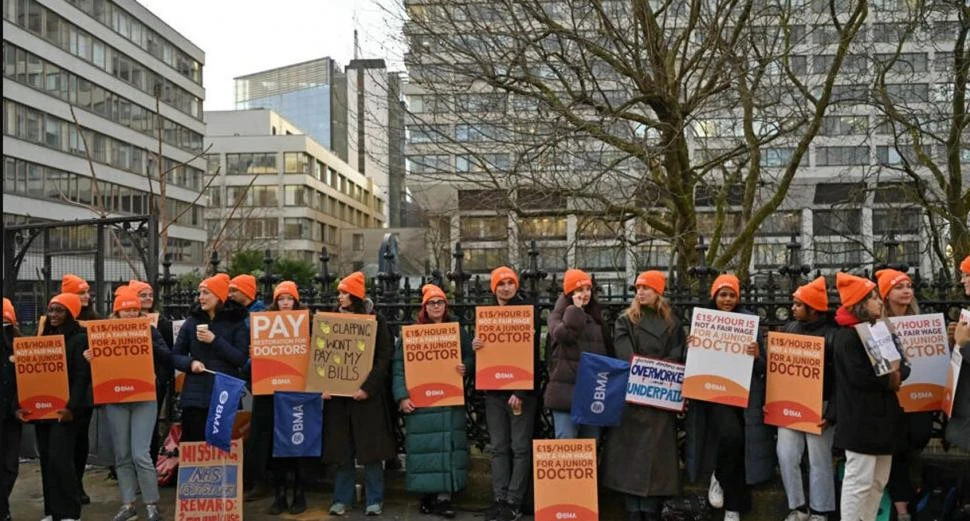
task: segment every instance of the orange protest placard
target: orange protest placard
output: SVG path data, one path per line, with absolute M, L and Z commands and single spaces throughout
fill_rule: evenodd
M 270 395 L 277 391 L 304 391 L 309 357 L 310 327 L 309 310 L 298 311 L 279 311 L 255 312 L 250 314 L 250 328 L 251 338 L 250 345 L 252 366 L 253 395 Z
M 416 407 L 464 405 L 463 379 L 457 370 L 457 366 L 462 363 L 459 323 L 453 323 L 412 325 L 402 327 L 405 382 L 410 398 Z
M 756 340 L 760 318 L 756 315 L 749 315 L 695 307 L 692 316 L 689 347 L 686 363 L 683 390 L 683 397 L 739 407 L 747 407 L 754 358 L 747 354 L 747 346 Z
M 596 454 L 596 444 L 594 439 L 563 439 L 559 440 L 533 440 L 533 457 L 535 521 L 560 521 L 565 519 L 572 520 L 595 521 L 599 520 L 598 507 Z
M 233 438 L 229 453 L 203 442 L 184 442 L 179 444 L 179 459 L 175 519 L 182 521 L 242 521 L 242 469 L 243 457 L 241 440 Z
M 66 408 L 69 397 L 69 387 L 67 371 L 65 342 L 62 334 L 37 337 L 15 337 L 13 347 L 16 370 L 16 382 L 20 408 L 27 411 L 29 420 L 57 419 L 57 411 Z
M 155 379 L 151 334 L 150 317 L 87 321 L 88 344 L 92 357 L 90 361 L 91 367 L 93 398 L 96 404 L 139 402 L 156 400 Z
M 766 389 L 766 402 L 764 408 L 764 423 L 815 434 L 821 434 L 821 428 L 817 425 L 821 422 L 823 399 L 822 395 L 824 372 L 824 338 L 820 337 L 774 332 L 769 332 L 767 336 L 767 345 L 768 367 Z
M 308 358 L 308 368 L 306 374 L 306 392 L 326 392 L 334 396 L 353 396 L 369 375 L 373 365 L 377 331 L 377 321 L 375 316 L 358 314 L 318 312 L 314 315 L 311 336 L 311 354 Z
M 475 388 L 481 390 L 532 390 L 534 386 L 534 307 L 527 305 L 519 306 L 480 306 L 476 308 L 476 336 L 483 340 L 485 347 L 476 351 L 476 365 Z

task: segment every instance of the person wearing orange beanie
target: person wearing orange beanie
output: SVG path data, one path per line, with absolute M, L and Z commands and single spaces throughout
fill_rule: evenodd
M 351 397 L 325 395 L 324 440 L 322 462 L 336 465 L 333 501 L 329 509 L 330 515 L 344 515 L 354 500 L 355 460 L 364 466 L 365 515 L 378 515 L 382 513 L 384 493 L 383 478 L 383 461 L 396 457 L 396 449 L 390 417 L 391 404 L 389 373 L 394 350 L 393 341 L 383 316 L 375 310 L 373 302 L 366 298 L 364 273 L 356 272 L 342 279 L 338 285 L 337 312 L 344 313 L 376 315 L 376 335 L 372 368 L 357 391 Z M 356 432 L 366 432 L 368 436 L 351 436 Z
M 88 343 L 85 329 L 75 320 L 81 311 L 81 299 L 77 293 L 62 293 L 50 299 L 42 335 L 63 335 L 67 365 L 69 397 L 66 405 L 56 411 L 56 422 L 41 421 L 34 424 L 41 464 L 41 474 L 43 487 L 45 514 L 54 519 L 80 519 L 83 490 L 76 467 L 78 446 L 86 438 L 81 431 L 88 429 L 83 419 L 93 407 L 90 367 L 84 356 Z M 21 409 L 16 414 L 24 421 L 32 419 L 41 412 Z M 87 447 L 83 447 L 86 458 Z
M 81 303 L 81 310 L 75 318 L 78 320 L 95 320 L 101 318 L 98 314 L 94 312 L 91 302 L 90 286 L 89 283 L 79 276 L 72 274 L 66 274 L 62 277 L 61 288 L 61 292 L 75 294 L 79 296 Z
M 931 412 L 911 412 L 905 414 L 909 435 L 903 445 L 893 455 L 890 474 L 887 489 L 900 519 L 909 518 L 908 505 L 916 499 L 916 490 L 909 476 L 913 457 L 927 445 L 931 435 L 935 414 Z M 883 301 L 884 318 L 920 314 L 918 302 L 915 297 L 911 278 L 906 273 L 892 269 L 876 270 L 878 290 Z M 892 330 L 892 323 L 886 319 L 887 326 Z
M 950 417 L 945 435 L 946 440 L 956 446 L 966 450 L 970 450 L 970 321 L 963 319 L 961 314 L 961 319 L 949 325 L 953 341 L 954 349 L 959 348 L 963 356 L 963 360 L 958 382 L 956 394 L 953 400 L 953 412 Z M 960 278 L 966 296 L 970 297 L 970 254 L 962 260 L 959 266 Z
M 254 276 L 247 274 L 241 274 L 231 279 L 229 286 L 229 297 L 247 308 L 252 302 L 256 300 L 257 292 L 257 282 Z
M 856 326 L 875 325 L 884 315 L 884 306 L 875 283 L 867 279 L 846 273 L 836 273 L 836 284 L 842 302 L 834 317 L 840 328 L 832 335 L 834 357 L 835 399 L 838 423 L 834 439 L 834 446 L 846 451 L 846 463 L 841 496 L 841 514 L 844 519 L 874 519 L 891 471 L 893 454 L 905 441 L 905 418 L 896 394 L 903 380 L 907 379 L 910 369 L 895 334 L 893 339 L 902 362 L 887 374 L 879 376 Z
M 547 353 L 552 353 L 549 357 L 549 380 L 543 395 L 545 406 L 552 411 L 556 439 L 599 438 L 600 427 L 575 424 L 572 420 L 570 413 L 579 360 L 583 351 L 605 356 L 609 351 L 608 343 L 610 339 L 604 326 L 602 309 L 593 294 L 591 276 L 580 269 L 568 269 L 563 276 L 563 293 L 559 295 L 554 308 L 547 317 L 547 329 L 551 345 L 547 347 Z
M 392 364 L 392 390 L 393 398 L 404 417 L 406 458 L 405 467 L 405 489 L 422 494 L 419 506 L 421 512 L 427 514 L 433 513 L 446 518 L 453 518 L 457 514 L 452 504 L 452 495 L 464 488 L 468 480 L 468 467 L 465 463 L 468 457 L 468 448 L 464 406 L 435 406 L 430 402 L 419 408 L 419 399 L 416 395 L 412 401 L 405 370 L 403 343 L 398 340 Z M 456 322 L 448 313 L 447 297 L 443 289 L 434 284 L 424 284 L 422 288 L 422 307 L 415 323 L 428 325 Z M 460 357 L 453 369 L 462 377 L 471 369 L 475 360 L 471 337 L 465 330 L 460 330 Z M 428 479 L 428 475 L 434 475 L 436 479 Z
M 518 276 L 514 270 L 506 266 L 501 266 L 492 270 L 490 277 L 490 288 L 492 293 L 496 294 L 497 287 L 503 282 L 509 281 L 518 291 L 519 283 Z
M 229 278 L 222 273 L 203 280 L 199 285 L 198 304 L 191 309 L 172 348 L 172 360 L 174 368 L 186 373 L 179 401 L 182 411 L 182 441 L 204 441 L 205 427 L 213 386 L 213 371 L 239 378 L 243 376 L 242 369 L 248 362 L 250 341 L 247 310 L 236 302 L 228 300 Z
M 16 415 L 19 404 L 17 392 L 16 369 L 13 357 L 13 347 L 14 339 L 22 335 L 17 324 L 16 312 L 10 299 L 3 298 L 3 342 L 0 346 L 0 520 L 10 521 L 12 517 L 9 499 L 19 471 L 19 459 L 23 428 L 23 422 L 19 421 Z
M 783 331 L 787 333 L 825 338 L 823 365 L 823 416 L 821 434 L 814 434 L 782 427 L 777 428 L 777 453 L 780 471 L 790 510 L 789 519 L 815 520 L 822 516 L 826 517 L 835 510 L 835 493 L 831 454 L 834 431 L 834 406 L 829 405 L 834 389 L 834 377 L 832 364 L 833 348 L 830 338 L 838 328 L 828 310 L 828 299 L 825 277 L 819 277 L 809 283 L 799 287 L 792 293 L 793 299 L 791 308 L 793 320 L 786 324 Z M 801 464 L 806 445 L 809 453 L 809 502 L 805 500 Z
M 104 408 L 110 429 L 118 485 L 121 495 L 121 507 L 114 519 L 132 519 L 138 516 L 135 507 L 136 494 L 139 489 L 146 508 L 147 520 L 161 520 L 158 506 L 159 496 L 156 471 L 150 452 L 158 415 L 158 400 L 122 403 L 108 403 Z M 132 319 L 145 316 L 142 310 L 142 301 L 136 288 L 129 284 L 116 288 L 112 318 L 121 319 Z M 164 367 L 170 367 L 171 352 L 155 325 L 150 327 L 153 361 L 153 370 L 157 389 L 161 384 L 159 380 Z M 89 349 L 84 352 L 84 356 L 89 362 L 95 354 Z
M 763 423 L 763 409 L 765 399 L 766 355 L 760 329 L 755 340 L 741 346 L 753 360 L 747 408 L 735 407 L 712 402 L 691 401 L 687 414 L 688 444 L 693 445 L 697 457 L 688 465 L 688 475 L 692 481 L 710 474 L 708 499 L 712 506 L 725 509 L 725 521 L 740 519 L 740 513 L 747 510 L 751 500 L 749 485 L 773 479 L 776 454 L 774 440 L 775 428 Z M 730 274 L 721 274 L 714 281 L 710 289 L 711 300 L 707 307 L 718 311 L 750 315 L 754 313 L 740 305 L 740 282 L 737 276 Z M 688 336 L 688 349 L 702 349 Z M 717 437 L 711 437 L 710 431 L 717 431 Z
M 603 451 L 601 484 L 624 494 L 625 508 L 631 520 L 660 519 L 664 498 L 680 494 L 680 479 L 676 427 L 677 413 L 648 407 L 628 407 L 624 411 L 619 425 L 611 429 Z M 628 307 L 615 322 L 613 341 L 617 359 L 627 360 L 640 356 L 680 363 L 683 356 L 685 337 L 680 323 L 663 296 L 666 285 L 666 276 L 660 271 L 646 271 L 639 274 L 634 281 L 635 294 Z
M 486 513 L 486 519 L 494 519 L 502 515 L 509 519 L 522 512 L 522 507 L 531 474 L 532 435 L 537 406 L 535 391 L 540 388 L 539 383 L 534 380 L 532 390 L 485 390 L 485 409 L 489 436 L 492 448 L 491 457 L 491 476 L 493 495 L 493 503 Z M 490 273 L 490 286 L 496 306 L 523 306 L 530 305 L 519 294 L 519 280 L 515 270 L 506 266 L 499 266 Z M 483 349 L 504 348 L 500 342 L 486 342 L 482 336 L 476 336 L 471 343 L 475 351 Z M 539 350 L 533 341 L 533 367 L 539 367 Z
M 304 458 L 274 458 L 272 455 L 275 409 L 273 394 L 253 395 L 250 435 L 245 445 L 244 472 L 254 473 L 269 468 L 274 489 L 274 499 L 268 511 L 272 515 L 278 515 L 286 511 L 295 515 L 304 512 L 307 507 L 304 485 L 305 476 L 309 475 L 308 461 Z M 298 286 L 292 281 L 282 281 L 273 290 L 273 300 L 267 311 L 292 311 L 307 310 L 306 306 L 300 302 Z M 261 477 L 257 477 L 244 491 L 247 495 L 258 496 L 254 487 Z M 293 474 L 292 500 L 288 499 L 288 475 Z M 244 367 L 244 374 L 250 372 L 251 366 Z
M 361 272 L 354 272 L 341 280 L 338 285 L 338 291 L 342 293 L 346 293 L 361 300 L 365 299 L 366 295 L 365 288 L 365 275 Z

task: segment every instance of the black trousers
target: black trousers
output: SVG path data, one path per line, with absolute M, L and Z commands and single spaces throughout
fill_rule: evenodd
M 80 425 L 76 422 L 55 422 L 45 421 L 36 423 L 35 427 L 40 458 L 44 501 L 44 514 L 50 516 L 56 521 L 63 519 L 79 519 L 81 513 L 80 484 L 76 470 L 74 457 L 79 438 Z
M 73 462 L 80 490 L 83 494 L 84 489 L 83 484 L 83 476 L 86 468 L 90 446 L 89 441 L 89 435 L 90 425 L 94 410 L 93 407 L 84 407 L 81 414 L 76 417 L 73 422 L 76 426 L 76 435 L 77 441 L 74 447 Z
M 916 498 L 916 490 L 911 479 L 911 468 L 918 463 L 919 454 L 926 446 L 930 438 L 934 413 L 906 413 L 906 446 L 895 452 L 893 456 L 890 474 L 887 484 L 888 491 L 893 502 L 913 502 Z
M 244 487 L 248 489 L 255 485 L 257 481 L 266 481 L 259 478 L 266 476 L 266 472 L 269 468 L 269 463 L 272 456 L 273 442 L 274 401 L 273 395 L 259 395 L 253 397 L 251 422 L 249 436 L 245 444 L 244 471 Z
M 163 405 L 167 392 L 167 382 L 156 380 L 156 388 L 157 408 L 156 421 L 155 426 L 152 432 L 152 436 L 150 444 L 150 455 L 153 465 L 157 465 L 157 458 L 163 437 L 159 434 L 158 421 L 163 409 Z M 168 435 L 167 432 L 163 434 Z
M 743 513 L 749 510 L 751 506 L 750 491 L 746 483 L 745 458 L 744 409 L 730 406 L 710 403 L 710 419 L 712 424 L 708 427 L 717 429 L 719 438 L 715 476 L 724 491 L 724 509 Z
M 11 515 L 9 498 L 18 475 L 19 467 L 19 456 L 22 434 L 22 423 L 13 416 L 0 415 L 0 516 Z
M 208 408 L 185 407 L 182 411 L 182 432 L 180 441 L 185 442 L 198 442 L 205 441 L 205 427 L 208 414 Z

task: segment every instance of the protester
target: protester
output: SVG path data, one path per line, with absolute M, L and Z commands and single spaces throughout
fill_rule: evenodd
M 953 349 L 959 348 L 963 357 L 962 366 L 953 403 L 953 412 L 949 420 L 945 436 L 948 442 L 965 450 L 970 450 L 970 322 L 961 321 L 952 327 Z M 970 254 L 960 264 L 961 281 L 966 296 L 970 297 Z
M 757 340 L 745 346 L 747 353 L 754 358 L 748 405 L 745 409 L 716 403 L 694 400 L 689 403 L 687 417 L 687 461 L 688 473 L 692 481 L 712 471 L 708 499 L 712 506 L 725 509 L 724 521 L 739 521 L 741 513 L 750 509 L 751 501 L 749 486 L 773 479 L 776 460 L 775 429 L 763 423 L 765 396 L 766 358 L 760 331 Z M 716 278 L 710 290 L 711 300 L 707 307 L 721 311 L 748 314 L 755 314 L 740 306 L 740 280 L 732 274 L 723 274 Z
M 666 497 L 678 495 L 680 488 L 680 472 L 677 446 L 676 413 L 651 407 L 627 405 L 619 425 L 610 429 L 603 458 L 603 486 L 624 493 L 625 508 L 630 521 L 660 521 L 663 501 Z M 663 296 L 666 285 L 666 276 L 658 271 L 645 271 L 635 279 L 636 294 L 630 305 L 616 321 L 613 342 L 617 357 L 628 361 L 635 355 L 678 362 L 682 361 L 685 339 L 681 325 Z
M 285 511 L 295 515 L 304 512 L 307 507 L 305 495 L 304 482 L 308 474 L 306 470 L 309 462 L 304 458 L 280 458 L 272 457 L 274 438 L 274 420 L 275 416 L 274 395 L 258 395 L 253 397 L 251 430 L 248 445 L 251 449 L 249 455 L 253 461 L 254 472 L 262 473 L 269 468 L 272 476 L 274 488 L 274 500 L 267 513 L 277 516 Z M 273 302 L 267 311 L 282 311 L 303 310 L 307 308 L 300 302 L 298 287 L 293 281 L 283 281 L 276 286 L 273 295 Z M 288 502 L 288 475 L 293 473 L 292 500 Z
M 147 521 L 161 521 L 158 505 L 159 495 L 156 471 L 149 452 L 157 415 L 157 401 L 149 401 L 106 404 L 105 408 L 111 432 L 112 445 L 115 458 L 115 469 L 123 504 L 112 521 L 128 521 L 138 519 L 138 514 L 134 504 L 139 490 L 146 507 Z M 130 319 L 144 316 L 139 295 L 133 287 L 123 286 L 116 291 L 111 318 Z M 158 383 L 158 372 L 161 367 L 170 366 L 171 353 L 157 328 L 150 326 L 156 384 Z M 88 349 L 83 353 L 86 360 L 91 361 L 93 353 Z
M 427 514 L 432 513 L 447 518 L 455 518 L 456 512 L 452 504 L 452 494 L 461 491 L 467 486 L 469 457 L 465 423 L 465 410 L 463 406 L 448 406 L 416 408 L 409 395 L 407 387 L 404 363 L 403 342 L 399 339 L 393 361 L 393 396 L 404 416 L 406 460 L 405 469 L 405 490 L 423 494 L 420 503 L 420 512 Z M 437 324 L 457 321 L 448 315 L 448 302 L 444 291 L 433 283 L 422 286 L 422 306 L 417 318 L 417 324 Z M 461 329 L 461 360 L 454 369 L 463 376 L 474 367 L 474 356 L 470 335 Z
M 599 438 L 600 427 L 574 424 L 570 412 L 580 356 L 583 351 L 606 356 L 609 350 L 604 332 L 602 310 L 592 291 L 592 280 L 587 273 L 578 269 L 568 269 L 563 278 L 563 290 L 547 320 L 547 333 L 552 340 L 552 352 L 547 354 L 549 361 L 549 381 L 544 392 L 544 405 L 552 411 L 556 439 Z
M 910 521 L 910 516 L 908 509 L 909 504 L 916 499 L 916 490 L 911 479 L 911 467 L 915 465 L 920 452 L 925 448 L 931 438 L 935 412 L 911 412 L 905 414 L 905 430 L 902 434 L 904 441 L 893 455 L 888 484 L 888 491 L 896 509 L 898 521 Z M 876 272 L 879 293 L 883 301 L 883 319 L 892 332 L 894 328 L 887 317 L 915 315 L 920 313 L 918 302 L 914 295 L 912 281 L 906 273 L 891 269 L 884 269 Z
M 228 279 L 217 275 L 203 280 L 199 285 L 198 305 L 194 306 L 181 328 L 173 350 L 173 360 L 175 368 L 186 373 L 180 400 L 182 411 L 182 431 L 181 442 L 204 441 L 204 434 L 213 385 L 214 376 L 211 371 L 224 373 L 234 377 L 240 377 L 240 370 L 248 361 L 249 343 L 249 330 L 245 322 L 247 310 L 235 302 L 228 301 L 229 285 Z
M 248 313 L 257 312 L 267 310 L 266 306 L 262 300 L 256 298 L 257 294 L 257 284 L 254 276 L 247 274 L 243 274 L 235 277 L 230 280 L 229 289 L 229 299 L 247 308 Z M 247 325 L 249 324 L 247 315 L 246 321 Z
M 396 456 L 396 449 L 389 412 L 388 379 L 393 350 L 392 339 L 382 316 L 376 312 L 373 302 L 366 298 L 364 274 L 355 272 L 341 280 L 338 286 L 338 312 L 376 315 L 377 329 L 373 366 L 363 384 L 352 397 L 331 396 L 325 392 L 323 462 L 337 465 L 334 481 L 334 498 L 329 511 L 331 515 L 344 515 L 353 503 L 355 496 L 355 460 L 364 465 L 365 516 L 379 516 L 383 511 L 384 484 L 383 461 Z
M 157 403 L 156 426 L 152 432 L 150 453 L 154 465 L 157 461 L 157 457 L 161 441 L 157 427 L 157 423 L 174 378 L 174 370 L 170 356 L 159 362 L 156 367 L 156 393 Z M 143 314 L 156 313 L 153 287 L 147 283 L 132 278 L 127 285 L 137 293 L 141 306 Z M 159 313 L 156 328 L 164 340 L 166 348 L 171 349 L 174 343 L 172 322 Z
M 904 417 L 896 395 L 901 383 L 909 374 L 909 366 L 904 363 L 887 375 L 877 376 L 861 339 L 854 326 L 861 323 L 873 324 L 883 316 L 883 305 L 875 284 L 867 279 L 839 272 L 836 279 L 841 302 L 835 318 L 840 328 L 834 333 L 833 344 L 836 384 L 835 388 L 837 423 L 834 441 L 835 447 L 846 450 L 846 462 L 841 494 L 841 518 L 847 521 L 875 519 L 883 492 L 888 480 L 893 455 L 898 445 L 898 438 L 904 424 Z
M 22 433 L 22 423 L 17 420 L 18 399 L 16 383 L 16 373 L 13 355 L 13 339 L 21 336 L 14 307 L 9 299 L 3 297 L 3 343 L 0 347 L 0 521 L 11 521 L 12 517 L 9 501 L 10 496 L 19 471 L 19 455 Z
M 537 411 L 537 401 L 535 390 L 539 389 L 539 383 L 535 380 L 532 390 L 503 391 L 489 390 L 484 392 L 486 418 L 491 450 L 490 471 L 494 503 L 485 513 L 485 521 L 514 521 L 520 517 L 531 474 L 532 464 L 532 439 Z M 519 280 L 513 269 L 503 266 L 492 271 L 490 277 L 490 287 L 494 297 L 494 305 L 500 306 L 513 305 L 527 305 L 526 301 L 518 294 Z M 477 336 L 472 344 L 475 351 L 494 347 Z M 533 353 L 534 368 L 539 368 L 539 352 L 534 348 Z
M 75 416 L 74 421 L 77 426 L 77 442 L 75 446 L 74 462 L 75 468 L 81 488 L 81 504 L 90 504 L 90 498 L 83 488 L 83 476 L 86 468 L 90 445 L 89 440 L 90 425 L 94 410 L 93 406 L 84 406 Z M 90 285 L 85 279 L 73 274 L 66 274 L 62 277 L 61 292 L 75 294 L 79 297 L 81 304 L 81 309 L 76 318 L 77 321 L 94 320 L 101 318 L 93 309 L 91 304 Z
M 829 311 L 825 277 L 819 277 L 808 284 L 798 287 L 793 294 L 791 310 L 794 320 L 785 325 L 783 332 L 794 334 L 815 336 L 825 338 L 823 373 L 823 418 L 820 424 L 822 432 L 818 435 L 779 426 L 777 433 L 777 456 L 790 511 L 785 521 L 826 521 L 835 510 L 835 492 L 832 459 L 832 443 L 835 430 L 829 419 L 834 420 L 834 404 L 831 403 L 835 378 L 833 366 L 832 338 L 837 327 Z M 806 505 L 801 465 L 806 444 L 808 449 L 809 471 L 809 501 Z
M 80 297 L 75 293 L 61 293 L 52 298 L 49 302 L 42 336 L 63 335 L 65 343 L 69 391 L 67 407 L 58 411 L 58 419 L 34 421 L 40 463 L 45 515 L 56 521 L 76 521 L 80 519 L 81 509 L 81 482 L 75 466 L 76 447 L 80 440 L 80 426 L 76 419 L 92 406 L 90 366 L 83 356 L 88 344 L 86 332 L 76 320 L 82 308 Z M 18 409 L 17 416 L 22 421 L 31 421 L 27 410 Z

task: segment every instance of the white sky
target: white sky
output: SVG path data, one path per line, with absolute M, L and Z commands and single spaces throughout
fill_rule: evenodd
M 334 58 L 344 68 L 353 57 L 353 30 L 357 29 L 361 50 L 359 58 L 384 58 L 391 70 L 403 70 L 400 15 L 389 13 L 400 6 L 399 0 L 137 0 L 143 5 L 205 52 L 203 79 L 206 92 L 203 110 L 234 110 L 233 78 L 269 69 L 327 56 Z

